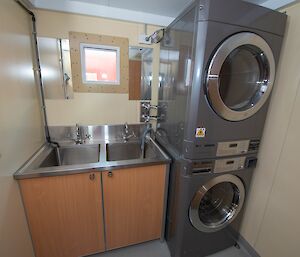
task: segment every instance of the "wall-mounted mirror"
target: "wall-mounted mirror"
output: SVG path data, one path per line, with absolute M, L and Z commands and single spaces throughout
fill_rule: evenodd
M 45 97 L 47 99 L 73 99 L 73 91 L 71 71 L 71 65 L 69 44 L 69 40 L 65 39 L 60 39 L 43 37 L 39 37 L 38 40 L 40 55 L 41 66 L 41 70 L 43 81 Z
M 129 49 L 129 100 L 151 100 L 151 94 L 152 76 L 153 54 L 153 49 L 149 48 L 136 47 L 130 46 Z
M 45 96 L 46 99 L 72 99 L 74 96 L 73 91 L 71 66 L 69 42 L 69 39 L 60 39 L 44 37 L 39 37 L 38 40 L 40 53 L 40 57 Z M 147 48 L 137 47 L 129 46 L 129 100 L 151 100 L 152 71 L 153 57 L 153 48 Z

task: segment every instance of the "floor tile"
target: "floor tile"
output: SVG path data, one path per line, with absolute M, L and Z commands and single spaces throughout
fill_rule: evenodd
M 150 242 L 144 243 L 115 250 L 109 251 L 105 253 L 93 255 L 88 257 L 171 257 L 166 243 L 158 241 L 152 241 Z M 208 257 L 252 257 L 247 253 L 243 252 L 243 250 L 235 247 L 231 247 L 220 252 L 207 256 Z
M 231 247 L 224 250 L 214 254 L 207 256 L 208 257 L 252 257 L 247 253 L 245 253 L 242 249 L 238 249 L 235 247 Z
M 166 243 L 164 241 L 163 243 L 157 240 L 158 241 L 153 241 L 136 245 L 127 247 L 120 249 L 114 250 L 104 253 L 91 256 L 92 257 L 170 257 L 170 254 Z

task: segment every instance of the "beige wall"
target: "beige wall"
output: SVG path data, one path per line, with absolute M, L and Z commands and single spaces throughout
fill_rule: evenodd
M 46 103 L 49 125 L 72 125 L 76 123 L 91 124 L 118 124 L 126 122 L 131 123 L 135 123 L 139 122 L 139 101 L 128 101 L 128 94 L 87 93 L 74 93 L 74 99 L 68 100 L 47 100 Z M 38 36 L 58 38 L 68 38 L 69 31 L 83 32 L 123 37 L 129 38 L 129 45 L 138 46 L 138 35 L 144 33 L 144 25 L 142 24 L 105 19 L 96 17 L 40 10 L 36 12 L 37 14 L 37 24 Z M 154 45 L 154 57 L 157 62 L 154 66 L 154 72 L 158 73 L 159 51 L 158 45 Z M 159 27 L 148 26 L 148 35 Z M 157 90 L 153 89 L 153 100 L 157 95 Z M 158 81 L 154 73 L 155 80 L 152 85 L 157 85 Z
M 300 49 L 300 35 L 299 31 L 300 25 L 300 3 L 286 9 L 289 19 L 280 63 L 278 69 L 276 86 L 273 95 L 259 156 L 259 162 L 253 179 L 251 192 L 242 228 L 242 234 L 258 252 L 263 257 L 294 257 L 299 256 L 299 244 L 300 224 L 299 220 L 300 206 L 299 202 L 300 190 L 299 182 L 300 180 L 299 150 L 300 138 L 299 134 L 300 128 L 300 94 L 299 90 L 300 78 Z
M 34 82 L 31 53 L 30 30 L 31 19 L 14 1 L 8 0 L 1 0 L 0 5 L 0 106 L 0 216 L 0 257 L 32 257 L 34 256 L 30 237 L 21 200 L 17 183 L 13 178 L 13 173 L 42 145 L 43 139 L 42 121 L 38 99 L 38 92 Z
M 278 70 L 276 86 L 274 90 L 261 147 L 258 166 L 255 172 L 245 217 L 242 227 L 241 233 L 258 252 L 263 257 L 293 257 L 298 256 L 298 239 L 300 232 L 300 224 L 298 220 L 300 187 L 298 183 L 300 179 L 300 169 L 297 161 L 299 155 L 298 144 L 300 140 L 298 133 L 300 129 L 300 74 L 299 69 L 300 49 L 300 3 L 286 9 L 289 19 L 281 60 Z M 24 13 L 13 1 L 3 0 L 0 4 L 0 46 L 0 133 L 1 137 L 0 152 L 0 256 L 15 257 L 33 257 L 33 252 L 17 185 L 12 178 L 13 172 L 41 145 L 42 139 L 41 120 L 37 98 L 37 94 L 33 79 L 28 32 L 30 23 L 24 21 L 27 17 Z M 128 94 L 101 94 L 75 93 L 75 98 L 71 100 L 47 100 L 48 118 L 51 125 L 73 124 L 77 122 L 88 124 L 121 123 L 127 121 L 131 123 L 138 121 L 138 105 L 136 101 L 128 101 Z M 137 45 L 137 35 L 143 32 L 143 25 L 134 23 L 115 21 L 78 15 L 44 11 L 37 11 L 38 31 L 39 36 L 67 38 L 69 31 L 79 31 L 128 37 L 131 45 Z M 158 56 L 158 49 L 154 48 L 155 54 Z M 149 32 L 157 28 L 151 27 Z

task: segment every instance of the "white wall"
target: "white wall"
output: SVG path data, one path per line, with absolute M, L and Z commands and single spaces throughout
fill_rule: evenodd
M 273 94 L 259 155 L 259 161 L 255 173 L 241 233 L 258 252 L 263 257 L 294 257 L 299 256 L 299 244 L 300 224 L 299 220 L 300 206 L 299 202 L 300 188 L 298 181 L 300 181 L 299 149 L 300 139 L 300 94 L 299 90 L 300 78 L 300 3 L 286 9 L 289 19 L 280 62 L 278 69 L 276 85 Z
M 30 236 L 27 225 L 20 195 L 17 183 L 13 178 L 13 173 L 42 145 L 43 139 L 42 121 L 41 116 L 38 99 L 38 92 L 34 80 L 32 65 L 30 33 L 31 18 L 13 1 L 9 0 L 1 0 L 0 5 L 0 117 L 0 257 L 34 257 Z
M 68 100 L 46 100 L 47 113 L 49 125 L 74 125 L 75 123 L 86 124 L 121 124 L 126 122 L 131 123 L 139 123 L 139 101 L 128 101 L 128 94 L 87 93 L 74 93 L 74 99 Z M 97 34 L 125 37 L 129 38 L 129 45 L 134 46 L 138 46 L 138 35 L 144 33 L 144 25 L 137 23 L 120 21 L 88 16 L 73 14 L 39 10 L 37 12 L 37 24 L 38 36 L 44 37 L 61 38 L 68 38 L 69 31 L 83 32 Z M 154 64 L 153 70 L 154 78 L 153 85 L 158 85 L 158 76 L 155 76 L 156 72 L 158 75 L 159 51 L 159 45 L 154 45 L 154 60 L 158 60 Z M 148 34 L 158 29 L 158 27 L 152 26 L 148 26 Z M 157 97 L 157 89 L 153 91 L 153 100 Z

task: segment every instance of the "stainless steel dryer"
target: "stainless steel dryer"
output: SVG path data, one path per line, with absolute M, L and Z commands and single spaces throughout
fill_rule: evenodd
M 159 102 L 159 112 L 160 120 L 158 125 L 164 144 L 169 144 L 186 158 L 193 159 L 257 152 L 262 134 L 269 104 L 270 97 L 274 83 L 286 21 L 287 15 L 239 0 L 197 0 L 178 17 L 166 30 L 161 46 Z
M 195 161 L 190 161 L 179 159 L 173 163 L 171 173 L 171 181 L 169 191 L 169 198 L 167 218 L 166 238 L 172 257 L 203 257 L 214 253 L 234 245 L 237 240 L 239 227 L 243 212 L 252 175 L 256 162 L 255 156 L 241 156 L 227 159 L 211 159 Z

